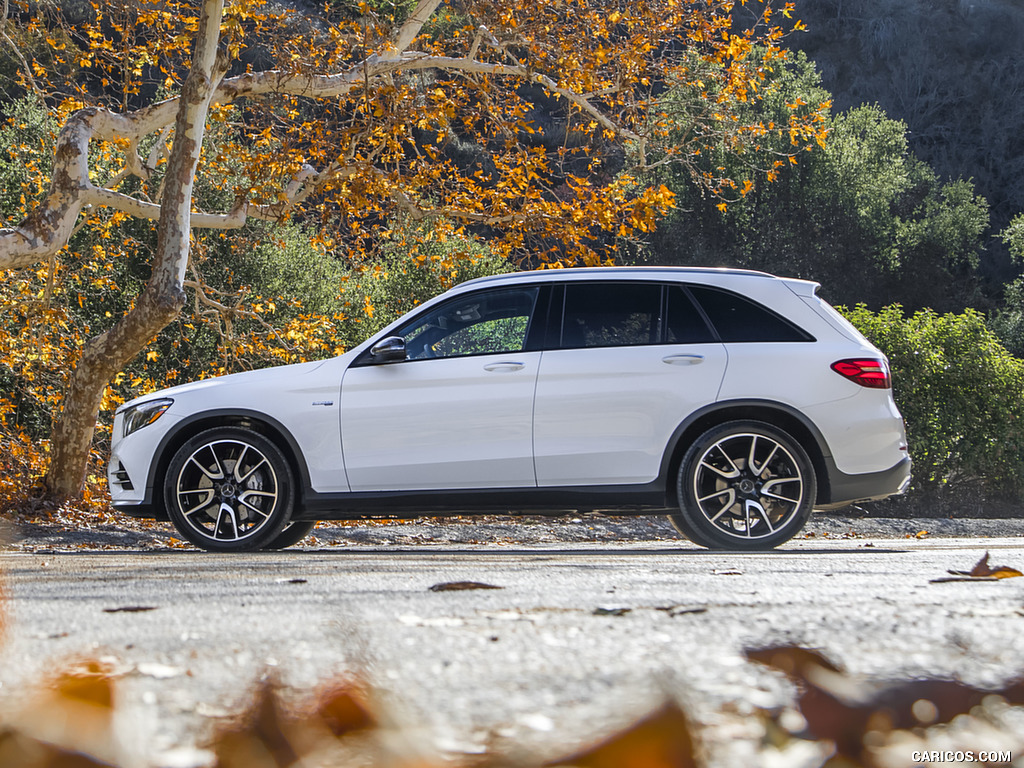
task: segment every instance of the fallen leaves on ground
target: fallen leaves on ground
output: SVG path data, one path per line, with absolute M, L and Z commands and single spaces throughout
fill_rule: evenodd
M 377 728 L 377 720 L 368 707 L 363 686 L 349 681 L 330 685 L 316 695 L 312 705 L 300 710 L 289 708 L 285 703 L 280 685 L 271 680 L 261 684 L 248 711 L 234 722 L 223 728 L 215 735 L 210 748 L 216 758 L 216 768 L 287 768 L 291 766 L 317 764 L 306 759 L 310 755 L 329 752 L 337 742 L 352 734 Z
M 11 723 L 4 724 L 0 733 L 0 764 L 6 768 L 91 768 L 95 766 L 114 766 L 120 750 L 113 728 L 114 712 L 114 675 L 108 665 L 94 660 L 75 663 L 43 685 Z
M 1020 570 L 1006 566 L 997 566 L 993 567 L 988 565 L 989 557 L 987 550 L 984 555 L 969 572 L 965 572 L 950 570 L 950 573 L 956 575 L 965 575 L 975 577 L 984 577 L 1005 578 L 1018 577 L 1024 575 Z
M 368 688 L 357 680 L 345 680 L 323 686 L 303 705 L 289 704 L 287 691 L 272 677 L 257 686 L 247 707 L 216 730 L 207 745 L 213 768 L 306 768 L 352 764 L 375 768 L 437 768 L 453 764 L 434 755 L 423 756 L 414 728 L 405 733 L 385 728 L 371 706 Z M 0 765 L 4 768 L 122 768 L 138 761 L 126 760 L 111 727 L 115 714 L 115 676 L 106 664 L 91 660 L 77 663 L 54 678 L 10 725 L 0 725 Z M 544 765 L 589 768 L 696 768 L 700 765 L 689 720 L 677 703 L 669 702 L 630 727 L 600 743 Z M 505 765 L 491 760 L 473 765 Z M 521 768 L 540 767 L 539 763 L 526 763 Z
M 101 762 L 88 756 L 43 742 L 12 729 L 0 729 L 0 765 L 12 768 L 111 768 L 109 763 Z

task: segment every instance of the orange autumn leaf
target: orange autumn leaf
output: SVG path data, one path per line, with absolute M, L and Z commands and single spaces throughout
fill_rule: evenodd
M 675 703 L 669 702 L 657 710 L 624 731 L 596 745 L 569 756 L 546 764 L 546 766 L 578 766 L 582 768 L 696 768 L 699 764 L 689 719 Z
M 1023 575 L 1020 570 L 1007 566 L 989 566 L 989 552 L 986 551 L 984 555 L 973 567 L 970 571 L 949 570 L 948 572 L 956 576 L 963 576 L 977 578 L 994 578 L 998 579 L 1019 577 Z
M 363 690 L 360 686 L 350 683 L 343 683 L 329 687 L 318 696 L 316 713 L 335 737 L 340 737 L 347 734 L 376 727 L 377 720 L 370 710 Z

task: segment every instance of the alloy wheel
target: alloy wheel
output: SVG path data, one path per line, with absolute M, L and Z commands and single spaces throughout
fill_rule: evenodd
M 275 514 L 282 502 L 281 482 L 273 463 L 265 453 L 247 441 L 239 439 L 217 439 L 203 443 L 186 457 L 175 479 L 174 498 L 179 518 L 201 538 L 227 544 L 242 541 L 257 535 L 272 523 Z
M 749 540 L 771 537 L 787 526 L 799 513 L 807 492 L 805 478 L 799 464 L 786 446 L 772 437 L 754 432 L 742 432 L 725 436 L 715 442 L 698 457 L 692 477 L 693 498 L 700 513 L 716 530 L 729 536 Z

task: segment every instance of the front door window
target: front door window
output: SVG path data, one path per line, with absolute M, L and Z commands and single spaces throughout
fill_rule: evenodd
M 529 322 L 538 293 L 538 288 L 528 288 L 481 292 L 446 303 L 424 316 L 419 317 L 397 333 L 405 339 L 408 358 L 412 360 L 514 352 L 523 350 L 529 326 Z

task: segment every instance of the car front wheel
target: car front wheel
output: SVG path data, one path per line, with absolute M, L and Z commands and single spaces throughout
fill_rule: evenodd
M 775 547 L 796 535 L 804 526 L 813 506 L 816 495 L 816 479 L 812 463 L 805 449 L 788 433 L 767 423 L 755 421 L 733 421 L 708 429 L 689 447 L 681 463 L 677 478 L 677 491 L 681 512 L 668 516 L 676 529 L 699 545 L 715 549 L 763 550 Z
M 222 427 L 205 431 L 186 441 L 170 460 L 165 481 L 165 505 L 171 520 L 184 538 L 197 546 L 210 551 L 251 551 L 274 545 L 288 525 L 293 508 L 294 486 L 289 464 L 277 446 L 262 435 L 246 428 Z
M 265 549 L 283 549 L 291 546 L 299 542 L 312 532 L 316 524 L 316 521 L 300 521 L 290 522 L 277 537 L 264 546 Z

